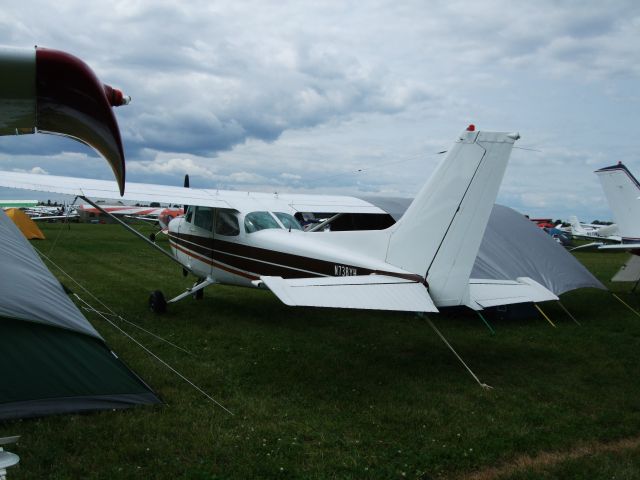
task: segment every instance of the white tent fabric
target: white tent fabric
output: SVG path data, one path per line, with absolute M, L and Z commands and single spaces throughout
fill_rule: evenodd
M 102 339 L 100 335 L 84 317 L 65 293 L 60 283 L 50 272 L 29 243 L 4 212 L 0 208 L 0 258 L 2 258 L 2 277 L 0 281 L 0 317 L 4 317 L 41 323 L 78 332 Z
M 471 275 L 473 279 L 515 280 L 519 277 L 528 277 L 543 285 L 557 295 L 576 289 L 590 287 L 606 290 L 605 286 L 568 252 L 560 245 L 523 215 L 508 207 L 495 204 L 490 217 Z M 397 221 L 402 215 L 412 200 L 404 198 L 382 198 L 370 197 L 365 199 L 387 212 Z
M 521 214 L 505 206 L 495 205 L 472 271 L 472 278 L 511 279 L 523 276 L 530 277 L 558 295 L 575 289 L 591 287 L 606 290 L 605 286 L 596 278 L 577 260 L 550 236 Z

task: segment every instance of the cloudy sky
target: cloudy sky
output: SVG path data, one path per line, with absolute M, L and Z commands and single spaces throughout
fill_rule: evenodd
M 497 201 L 534 216 L 565 218 L 574 213 L 587 220 L 612 218 L 593 170 L 622 161 L 640 178 L 639 132 L 640 118 L 640 1 L 546 1 L 527 2 L 491 1 L 277 1 L 129 1 L 92 2 L 60 0 L 53 2 L 7 2 L 0 11 L 0 44 L 26 47 L 38 45 L 67 51 L 84 59 L 104 82 L 120 88 L 133 97 L 133 104 L 116 110 L 125 145 L 128 181 L 180 185 L 185 172 L 190 174 L 192 186 L 264 191 L 359 194 L 408 197 L 414 195 L 461 130 L 471 123 L 484 130 L 519 131 L 522 137 L 512 157 Z M 0 137 L 0 169 L 111 179 L 109 166 L 87 147 L 64 138 L 36 135 L 21 137 Z M 1 191 L 2 198 L 18 198 L 17 191 Z

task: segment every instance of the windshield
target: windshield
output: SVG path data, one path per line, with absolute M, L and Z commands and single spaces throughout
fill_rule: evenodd
M 287 213 L 279 212 L 274 212 L 274 214 L 287 230 L 303 230 L 299 223 L 293 216 Z
M 279 229 L 281 228 L 278 224 L 274 218 L 269 212 L 263 211 L 258 211 L 247 214 L 244 221 L 245 231 L 248 233 L 253 233 L 265 229 Z

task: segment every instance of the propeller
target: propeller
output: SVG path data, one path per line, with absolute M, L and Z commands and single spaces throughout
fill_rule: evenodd
M 190 182 L 189 175 L 187 174 L 185 174 L 184 181 L 184 188 L 190 188 Z M 186 214 L 188 208 L 188 204 L 183 206 L 184 210 L 185 214 Z

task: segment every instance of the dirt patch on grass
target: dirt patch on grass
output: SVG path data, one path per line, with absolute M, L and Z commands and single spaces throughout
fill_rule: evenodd
M 493 467 L 474 472 L 469 473 L 456 477 L 459 480 L 497 480 L 508 475 L 512 475 L 525 470 L 542 470 L 562 463 L 566 461 L 578 459 L 583 457 L 600 453 L 613 452 L 620 452 L 640 448 L 640 437 L 634 437 L 610 443 L 595 443 L 587 445 L 579 446 L 568 451 L 552 452 L 544 452 L 536 456 L 524 455 L 516 458 L 512 461 L 497 467 Z

